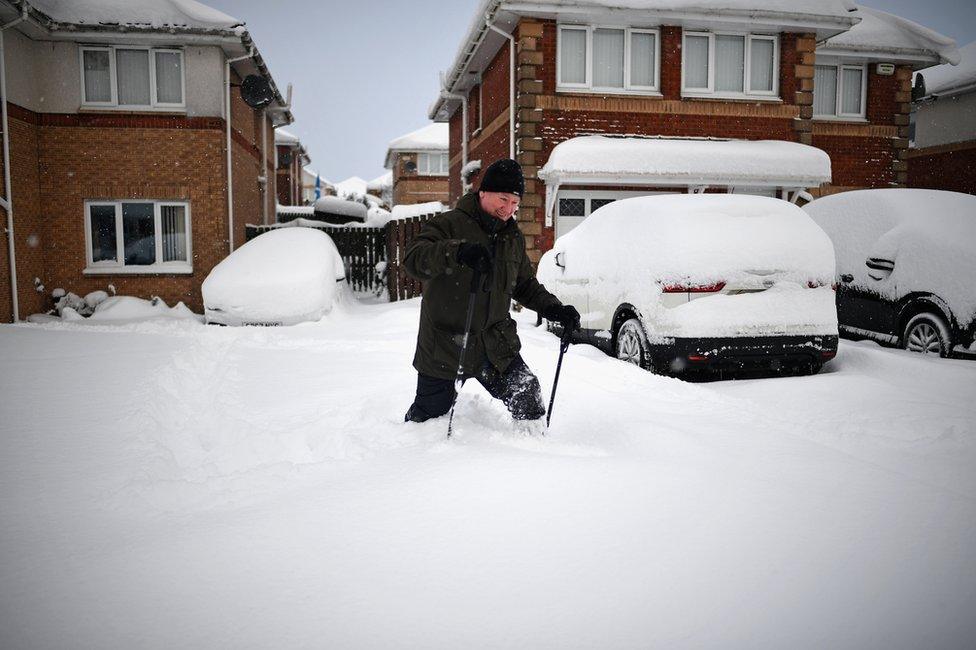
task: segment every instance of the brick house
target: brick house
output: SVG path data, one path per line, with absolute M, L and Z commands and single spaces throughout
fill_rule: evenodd
M 389 143 L 384 163 L 384 167 L 392 172 L 392 206 L 425 203 L 434 201 L 447 202 L 449 193 L 448 174 L 448 129 L 446 124 L 434 123 L 398 137 Z
M 131 0 L 123 16 L 104 3 L 43 0 L 0 0 L 0 71 L 4 108 L 3 139 L 9 175 L 2 204 L 6 226 L 0 256 L 0 321 L 9 322 L 50 308 L 50 297 L 35 290 L 35 278 L 49 290 L 58 286 L 81 295 L 113 285 L 119 293 L 144 297 L 157 295 L 171 304 L 182 300 L 194 311 L 202 312 L 201 283 L 214 266 L 245 239 L 245 223 L 268 223 L 275 217 L 273 129 L 293 119 L 253 41 L 239 20 L 198 4 L 191 13 L 175 3 Z M 266 107 L 255 109 L 244 102 L 238 89 L 245 76 L 265 81 Z
M 276 177 L 276 188 L 278 204 L 286 206 L 297 206 L 305 204 L 303 189 L 304 183 L 303 168 L 310 163 L 311 159 L 305 147 L 297 136 L 282 128 L 277 128 L 274 137 L 277 158 Z
M 961 62 L 956 66 L 945 64 L 921 71 L 920 75 L 924 80 L 924 93 L 914 104 L 914 144 L 909 150 L 909 185 L 913 187 L 948 190 L 976 194 L 976 41 L 960 48 Z
M 486 0 L 458 50 L 458 56 L 443 76 L 442 91 L 431 106 L 430 119 L 450 123 L 450 199 L 457 200 L 467 179 L 477 186 L 477 176 L 460 177 L 474 162 L 514 156 L 526 171 L 527 189 L 518 217 L 534 261 L 550 248 L 555 234 L 564 232 L 603 202 L 630 195 L 658 192 L 731 191 L 774 195 L 792 199 L 858 187 L 885 187 L 905 184 L 911 71 L 948 60 L 955 48 L 951 40 L 889 14 L 859 9 L 846 0 L 813 0 L 802 5 L 784 0 L 731 0 L 725 9 L 702 9 L 702 3 L 643 0 L 578 0 L 574 2 Z M 763 161 L 772 180 L 762 188 L 734 175 L 701 177 L 693 168 L 684 182 L 674 174 L 652 174 L 674 143 L 689 140 L 704 154 L 699 160 L 740 148 L 717 146 L 741 140 L 773 140 L 791 144 L 799 157 L 810 157 L 817 149 L 829 155 L 829 175 L 778 179 L 774 156 Z M 549 164 L 559 145 L 584 151 L 586 142 L 573 142 L 600 133 L 646 148 L 646 170 L 623 174 L 609 165 L 604 169 L 585 168 L 586 159 L 558 156 L 564 165 Z M 734 170 L 734 158 L 708 171 Z

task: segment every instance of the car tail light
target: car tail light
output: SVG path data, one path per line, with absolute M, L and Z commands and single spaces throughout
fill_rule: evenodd
M 664 293 L 682 293 L 686 292 L 697 293 L 707 293 L 720 291 L 726 286 L 726 282 L 720 282 L 708 285 L 698 285 L 694 286 L 684 285 L 664 285 L 662 289 Z
M 704 355 L 688 355 L 687 360 L 694 362 L 703 362 L 708 361 L 708 357 Z

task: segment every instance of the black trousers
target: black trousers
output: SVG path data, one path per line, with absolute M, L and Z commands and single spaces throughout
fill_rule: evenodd
M 537 378 L 527 366 L 519 354 L 502 374 L 486 360 L 482 368 L 474 377 L 493 397 L 502 401 L 516 420 L 535 420 L 543 417 L 546 412 L 540 384 Z M 444 415 L 448 412 L 455 397 L 454 380 L 436 378 L 418 373 L 416 397 L 405 417 L 405 421 L 421 422 Z

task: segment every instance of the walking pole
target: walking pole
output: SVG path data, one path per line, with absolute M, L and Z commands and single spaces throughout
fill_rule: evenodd
M 570 344 L 571 333 L 567 328 L 562 337 L 560 343 L 560 350 L 557 365 L 549 406 L 547 411 L 546 426 L 548 428 L 551 417 L 553 405 L 564 355 Z
M 466 318 L 465 328 L 459 358 L 458 367 L 455 379 L 454 386 L 455 391 L 451 405 L 447 437 L 450 438 L 452 434 L 452 426 L 454 409 L 456 404 L 458 394 L 463 384 L 463 376 L 464 372 L 463 365 L 471 327 L 476 299 L 476 295 L 481 277 L 481 271 L 475 270 L 473 276 L 470 289 Z

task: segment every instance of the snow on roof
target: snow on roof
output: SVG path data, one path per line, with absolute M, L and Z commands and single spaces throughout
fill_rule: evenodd
M 928 28 L 903 18 L 872 8 L 858 6 L 855 15 L 861 18 L 861 22 L 842 34 L 829 38 L 822 48 L 818 48 L 818 54 L 836 51 L 842 52 L 873 53 L 889 58 L 902 56 L 914 60 L 924 59 L 939 62 L 958 63 L 959 54 L 955 41 Z
M 208 30 L 233 30 L 244 25 L 243 21 L 193 0 L 30 0 L 31 5 L 57 22 L 94 26 L 125 26 L 143 28 L 162 28 L 173 27 Z
M 444 204 L 436 201 L 423 203 L 402 205 L 397 205 L 392 208 L 392 217 L 396 219 L 401 219 L 430 214 L 436 214 L 444 211 L 448 208 Z
M 946 94 L 976 85 L 976 41 L 959 48 L 960 61 L 957 65 L 945 64 L 922 70 L 920 74 L 924 77 L 926 94 L 928 96 Z
M 449 131 L 447 123 L 433 123 L 394 139 L 389 143 L 384 164 L 385 168 L 393 168 L 393 153 L 399 151 L 447 151 L 449 147 Z
M 367 190 L 379 191 L 385 188 L 392 187 L 392 171 L 387 171 L 387 172 L 375 178 L 367 183 Z
M 296 145 L 300 143 L 300 139 L 295 135 L 283 128 L 280 127 L 275 129 L 275 144 L 294 144 Z
M 581 136 L 561 142 L 553 150 L 547 162 L 538 175 L 549 185 L 575 182 L 640 184 L 721 185 L 795 187 L 812 187 L 831 180 L 830 157 L 822 150 L 795 142 L 777 141 L 715 140 L 711 139 Z
M 821 39 L 849 28 L 858 20 L 850 13 L 855 7 L 852 0 L 724 0 L 543 0 L 531 3 L 523 3 L 518 0 L 481 0 L 458 47 L 452 64 L 444 73 L 443 84 L 447 90 L 454 91 L 465 70 L 486 39 L 492 39 L 492 55 L 505 40 L 490 32 L 485 21 L 493 21 L 498 28 L 512 33 L 517 20 L 511 19 L 513 14 L 524 15 L 567 16 L 579 18 L 589 12 L 611 12 L 618 15 L 629 12 L 650 23 L 673 24 L 689 21 L 704 24 L 736 18 L 737 22 L 775 24 L 784 21 L 795 27 L 801 25 L 817 32 Z M 429 105 L 428 116 L 432 119 L 444 120 L 448 115 L 441 110 L 450 100 L 439 96 Z
M 358 194 L 359 195 L 363 195 L 367 194 L 367 184 L 365 180 L 357 176 L 353 176 L 334 184 L 339 196 Z
M 352 217 L 365 221 L 368 212 L 367 208 L 364 204 L 354 201 L 347 200 L 336 196 L 323 196 L 316 200 L 314 204 L 314 211 L 330 214 L 335 214 Z

